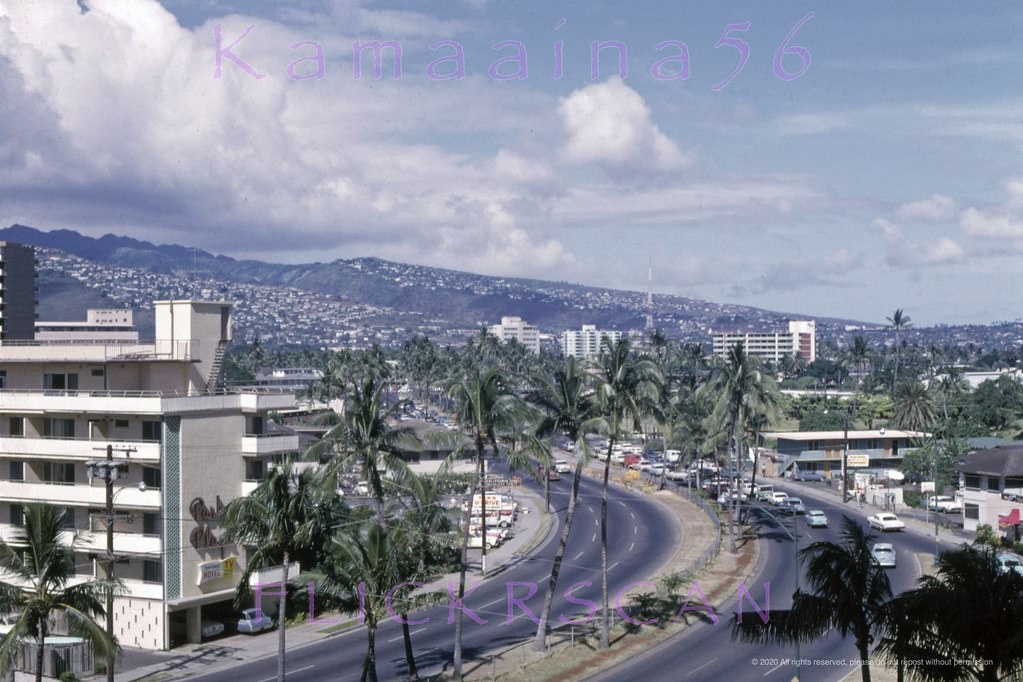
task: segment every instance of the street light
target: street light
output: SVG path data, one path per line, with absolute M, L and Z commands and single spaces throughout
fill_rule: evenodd
M 114 628 L 113 587 L 115 576 L 115 562 L 113 533 L 114 521 L 114 510 L 113 506 L 115 494 L 113 487 L 114 481 L 123 478 L 126 474 L 129 463 L 125 460 L 114 461 L 113 456 L 113 446 L 109 444 L 106 448 L 106 460 L 91 460 L 86 463 L 87 473 L 90 480 L 96 478 L 104 481 L 106 488 L 106 534 L 105 579 L 107 583 L 106 594 L 106 632 L 109 642 L 114 642 Z M 106 663 L 108 682 L 114 682 L 114 662 L 115 654 L 112 648 Z M 146 484 L 140 481 L 136 488 L 141 492 L 146 492 Z M 123 487 L 115 492 L 120 493 L 129 488 Z
M 797 512 L 795 506 L 791 507 L 792 519 L 793 521 L 791 533 L 786 525 L 769 511 L 762 505 L 756 505 L 759 510 L 775 521 L 793 543 L 795 567 L 794 568 L 794 588 L 798 593 L 800 582 L 799 557 L 799 539 L 797 523 Z M 801 666 L 800 655 L 800 642 L 796 638 L 795 645 L 796 674 L 794 679 L 798 681 L 800 677 Z

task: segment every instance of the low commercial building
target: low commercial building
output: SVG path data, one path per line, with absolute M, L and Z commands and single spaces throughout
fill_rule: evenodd
M 35 321 L 35 340 L 52 341 L 81 342 L 104 341 L 138 342 L 139 334 L 133 323 L 133 311 L 129 309 L 109 308 L 111 309 L 89 309 L 86 313 L 86 321 Z
M 966 456 L 959 467 L 961 488 L 963 492 L 964 520 L 964 530 L 975 532 L 980 525 L 988 525 L 997 532 L 1018 539 L 1020 528 L 1023 523 L 1023 443 L 1016 442 L 976 451 Z
M 848 471 L 878 474 L 900 466 L 905 453 L 917 440 L 928 437 L 927 433 L 901 430 L 876 429 L 870 430 L 788 432 L 774 432 L 762 434 L 765 439 L 777 441 L 776 470 L 779 476 L 796 470 L 821 472 L 829 478 L 840 478 L 846 441 L 848 437 Z

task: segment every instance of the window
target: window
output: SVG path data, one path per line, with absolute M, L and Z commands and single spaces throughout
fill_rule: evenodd
M 992 476 L 987 476 L 987 490 L 991 492 L 1000 492 L 1000 478 Z
M 7 388 L 7 377 L 6 370 L 0 370 L 0 389 L 4 389 Z
M 264 418 L 261 416 L 255 416 L 251 418 L 250 429 L 249 433 L 253 435 L 262 435 L 264 432 Z
M 22 505 L 18 504 L 9 504 L 10 514 L 10 522 L 12 526 L 22 527 L 24 524 L 24 509 Z
M 114 424 L 115 428 L 129 428 L 129 421 L 125 419 L 115 419 Z
M 69 390 L 73 391 L 78 389 L 78 375 L 75 373 L 44 373 L 44 390 Z
M 145 559 L 147 560 L 143 560 L 143 581 L 149 583 L 162 583 L 162 562 L 160 561 Z
M 142 421 L 142 440 L 147 441 L 154 441 L 159 442 L 161 439 L 161 422 L 157 421 Z
M 75 419 L 46 418 L 44 421 L 44 437 L 49 438 L 75 438 Z
M 9 421 L 9 432 L 11 437 L 24 437 L 24 417 L 11 417 Z
M 143 481 L 148 489 L 157 490 L 161 489 L 161 469 L 150 467 L 142 467 Z
M 156 536 L 161 535 L 159 513 L 143 513 L 143 535 Z
M 24 481 L 24 462 L 19 460 L 9 461 L 9 480 L 14 481 Z
M 76 512 L 75 507 L 65 507 L 64 510 L 65 513 L 62 527 L 66 530 L 75 530 Z
M 91 371 L 91 376 L 94 377 L 103 377 L 104 375 L 104 369 L 102 368 L 92 368 Z
M 969 489 L 980 489 L 981 486 L 980 481 L 980 476 L 976 475 L 964 475 L 964 486 Z
M 979 520 L 979 505 L 975 503 L 966 503 L 964 506 L 964 514 L 966 519 L 970 519 Z
M 70 462 L 46 462 L 44 465 L 44 480 L 49 483 L 67 484 L 71 484 L 75 483 L 75 477 L 74 464 Z

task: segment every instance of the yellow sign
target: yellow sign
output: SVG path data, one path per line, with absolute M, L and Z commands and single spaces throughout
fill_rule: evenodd
M 206 583 L 224 578 L 234 577 L 235 572 L 237 568 L 237 557 L 233 556 L 224 559 L 205 562 L 199 564 L 199 576 L 197 584 L 201 586 Z
M 859 468 L 868 467 L 870 464 L 870 457 L 866 454 L 848 454 L 846 461 L 847 468 Z
M 235 571 L 237 567 L 237 557 L 229 557 L 224 559 L 222 567 L 223 577 L 234 577 Z

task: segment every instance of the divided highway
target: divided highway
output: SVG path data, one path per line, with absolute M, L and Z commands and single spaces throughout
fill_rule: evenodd
M 551 563 L 557 547 L 558 528 L 547 542 L 530 557 L 485 580 L 469 578 L 468 588 L 479 585 L 466 596 L 463 641 L 464 661 L 469 661 L 489 650 L 535 635 L 536 624 L 509 600 L 509 593 L 522 600 L 536 614 L 541 610 Z M 680 525 L 667 510 L 642 495 L 611 486 L 608 511 L 608 562 L 612 609 L 615 592 L 636 581 L 648 580 L 682 541 Z M 555 623 L 559 615 L 574 619 L 584 618 L 589 606 L 567 602 L 563 595 L 571 586 L 586 582 L 572 592 L 573 599 L 600 603 L 600 482 L 584 477 L 580 484 L 580 499 L 559 581 L 558 592 L 551 615 Z M 366 647 L 365 628 L 356 627 L 299 649 L 288 649 L 287 678 L 295 682 L 322 680 L 358 680 Z M 450 607 L 446 604 L 411 615 L 410 620 L 430 619 L 428 623 L 412 626 L 412 640 L 420 674 L 432 674 L 451 667 L 454 625 L 448 623 Z M 407 675 L 400 625 L 389 619 L 378 629 L 376 641 L 377 669 L 380 679 L 402 679 Z M 276 658 L 269 656 L 214 674 L 195 676 L 196 680 L 243 679 L 258 682 L 275 678 Z M 560 481 L 551 483 L 552 508 L 562 524 L 573 475 L 564 475 Z M 467 611 L 472 610 L 486 624 L 476 624 Z M 537 593 L 526 599 L 534 584 Z M 457 578 L 452 585 L 457 595 Z

